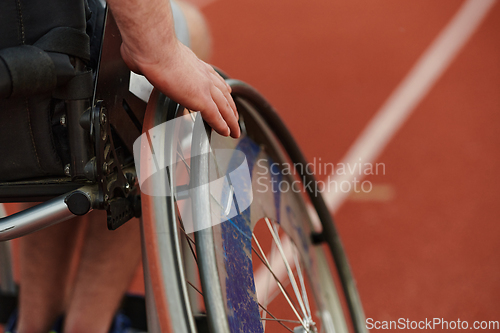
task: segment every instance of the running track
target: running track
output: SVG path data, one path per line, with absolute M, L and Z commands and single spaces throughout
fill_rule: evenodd
M 371 193 L 340 198 L 332 194 L 325 195 L 331 206 L 354 272 L 367 317 L 382 320 L 441 318 L 448 320 L 500 320 L 500 195 L 499 156 L 500 138 L 498 128 L 500 124 L 500 4 L 493 2 L 478 19 L 468 38 L 460 28 L 454 37 L 465 42 L 446 59 L 434 81 L 410 87 L 409 95 L 422 88 L 421 94 L 410 107 L 406 106 L 406 116 L 392 130 L 371 161 L 386 164 L 386 174 L 365 178 L 374 185 Z M 318 0 L 307 2 L 277 0 L 193 1 L 202 6 L 212 28 L 214 47 L 212 62 L 234 77 L 247 81 L 263 93 L 277 109 L 295 136 L 309 160 L 336 163 L 344 161 L 367 126 L 384 108 L 439 35 L 463 7 L 466 2 L 455 0 L 364 0 Z M 132 290 L 141 290 L 139 277 Z M 490 0 L 472 0 L 473 6 Z
M 359 195 L 335 202 L 337 223 L 354 272 L 367 317 L 382 320 L 440 318 L 451 320 L 500 320 L 500 178 L 498 174 L 500 138 L 500 4 L 492 2 L 473 31 L 428 88 L 408 111 L 408 115 L 374 161 L 386 164 L 386 174 L 366 178 L 375 185 L 371 195 Z M 463 7 L 464 1 L 400 0 L 320 0 L 310 1 L 221 0 L 205 4 L 204 11 L 212 27 L 215 51 L 212 62 L 234 77 L 247 81 L 263 93 L 275 106 L 297 139 L 309 160 L 337 163 L 343 160 L 355 141 L 437 37 Z M 486 0 L 473 0 L 473 7 Z M 458 40 L 465 32 L 458 27 Z

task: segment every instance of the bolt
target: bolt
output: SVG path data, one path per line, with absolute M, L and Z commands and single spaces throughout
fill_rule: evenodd
M 70 176 L 71 174 L 70 164 L 66 164 L 64 168 L 64 171 L 65 175 Z
M 101 112 L 100 119 L 101 126 L 102 125 L 104 126 L 106 124 L 107 118 L 105 113 Z

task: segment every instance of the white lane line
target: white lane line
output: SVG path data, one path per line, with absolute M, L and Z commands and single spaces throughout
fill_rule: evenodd
M 478 27 L 497 0 L 469 0 L 464 2 L 452 19 L 422 55 L 414 66 L 381 107 L 356 140 L 342 160 L 343 165 L 355 165 L 361 158 L 362 163 L 373 163 L 378 157 L 395 134 L 404 123 L 415 108 L 431 89 Z M 330 191 L 324 193 L 324 198 L 329 209 L 333 214 L 340 207 L 349 194 L 342 191 Z M 358 182 L 363 175 L 347 172 L 345 175 L 334 175 L 330 176 L 331 181 L 340 184 L 345 181 L 352 183 L 356 176 Z

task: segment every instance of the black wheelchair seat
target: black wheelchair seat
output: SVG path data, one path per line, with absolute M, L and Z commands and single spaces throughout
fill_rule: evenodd
M 3 20 L 0 25 L 7 33 L 0 36 L 0 157 L 0 202 L 43 201 L 86 187 L 66 201 L 73 214 L 84 214 L 90 209 L 104 209 L 108 211 L 108 227 L 113 230 L 132 217 L 138 215 L 140 210 L 132 152 L 133 141 L 141 134 L 146 104 L 129 92 L 130 73 L 120 56 L 121 37 L 113 18 L 96 0 L 89 0 L 92 10 L 85 0 L 51 0 L 49 5 L 35 1 L 15 1 L 3 1 L 0 5 Z

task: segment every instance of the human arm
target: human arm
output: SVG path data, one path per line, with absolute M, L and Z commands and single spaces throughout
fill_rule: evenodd
M 175 34 L 170 4 L 168 0 L 107 0 L 110 6 L 122 36 L 121 54 L 125 62 L 133 72 L 142 74 L 157 88 L 166 95 L 188 108 L 195 111 L 200 111 L 204 119 L 214 130 L 223 135 L 239 136 L 240 132 L 237 120 L 237 114 L 235 105 L 230 93 L 230 88 L 211 66 L 201 60 L 188 48 L 178 41 Z

